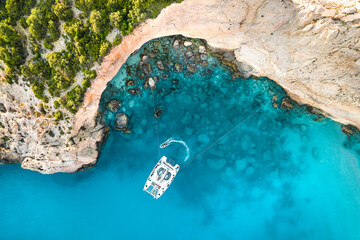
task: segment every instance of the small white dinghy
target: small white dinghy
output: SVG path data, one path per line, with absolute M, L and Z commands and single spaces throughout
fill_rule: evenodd
M 149 177 L 148 177 L 143 190 L 148 193 L 152 195 L 154 198 L 158 199 L 167 189 L 170 185 L 177 174 L 180 168 L 181 167 L 177 164 L 173 165 L 167 162 L 167 157 L 163 156 L 156 165 L 152 171 Z

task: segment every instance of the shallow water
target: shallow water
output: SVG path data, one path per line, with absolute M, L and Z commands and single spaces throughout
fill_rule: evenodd
M 185 52 L 189 50 L 196 53 L 201 42 L 195 39 L 189 49 L 174 50 L 172 46 L 174 38 L 164 38 L 147 43 L 132 56 L 110 83 L 101 100 L 103 119 L 111 128 L 108 140 L 104 146 L 97 166 L 89 171 L 72 174 L 57 174 L 46 176 L 33 172 L 23 170 L 14 165 L 0 166 L 0 239 L 226 239 L 360 239 L 360 191 L 358 185 L 360 174 L 358 161 L 360 146 L 359 135 L 348 137 L 341 132 L 341 125 L 328 119 L 317 120 L 321 117 L 308 112 L 304 106 L 295 105 L 292 110 L 273 108 L 271 100 L 276 94 L 278 105 L 286 95 L 282 89 L 269 79 L 242 79 L 221 64 L 217 58 L 207 53 L 208 66 L 198 64 L 195 75 L 187 71 Z M 160 155 L 167 155 L 183 167 L 166 193 L 157 201 L 141 190 L 146 179 L 159 158 L 158 145 L 171 137 L 185 141 L 190 149 L 190 159 L 184 163 L 186 152 L 182 145 L 174 144 L 160 151 Z M 131 134 L 125 135 L 113 128 L 115 114 L 106 109 L 107 102 L 115 97 L 123 103 L 119 112 L 125 112 L 130 118 Z M 149 54 L 156 51 L 156 59 L 148 58 L 152 68 L 151 76 L 160 76 L 156 89 L 152 92 L 142 86 L 146 77 L 139 66 L 140 54 Z M 125 81 L 133 78 L 139 94 L 132 96 L 125 85 Z M 176 62 L 184 63 L 184 71 L 176 74 L 172 69 Z M 153 117 L 154 111 L 153 104 L 164 111 L 158 120 Z M 155 63 L 161 58 L 166 70 L 159 71 Z M 157 126 L 159 131 L 159 143 L 156 132 Z

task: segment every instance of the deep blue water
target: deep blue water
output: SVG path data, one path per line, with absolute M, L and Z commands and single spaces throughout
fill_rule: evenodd
M 195 54 L 201 42 L 194 39 L 191 48 L 172 49 L 173 38 L 162 38 L 148 43 L 132 56 L 109 84 L 101 100 L 103 119 L 110 127 L 110 134 L 103 148 L 97 166 L 89 171 L 72 174 L 56 174 L 47 176 L 24 170 L 17 165 L 0 166 L 0 239 L 345 239 L 352 240 L 360 239 L 360 189 L 358 185 L 360 178 L 359 162 L 360 140 L 359 134 L 349 137 L 342 133 L 340 124 L 325 118 L 317 121 L 321 117 L 308 112 L 305 106 L 295 106 L 292 110 L 273 108 L 271 100 L 276 94 L 278 105 L 287 94 L 270 79 L 242 79 L 221 64 L 217 58 L 208 53 L 208 65 L 197 64 L 196 74 L 189 72 L 185 64 L 191 61 L 196 62 L 197 56 L 187 61 L 183 53 L 190 50 Z M 154 200 L 142 190 L 146 179 L 159 158 L 156 124 L 156 120 L 153 116 L 153 101 L 157 108 L 163 108 L 162 116 L 157 120 L 160 143 L 171 137 L 185 141 L 190 148 L 190 159 L 201 154 L 187 165 L 183 160 L 185 152 L 181 145 L 172 145 L 161 152 L 185 167 L 181 170 L 168 190 L 160 199 Z M 119 111 L 127 114 L 130 118 L 131 134 L 124 135 L 113 128 L 115 114 L 105 108 L 108 101 L 115 98 L 123 103 Z M 148 58 L 152 68 L 151 76 L 160 76 L 156 90 L 152 92 L 143 88 L 145 76 L 139 64 L 141 53 L 150 56 L 150 51 L 156 55 L 156 59 Z M 132 96 L 124 84 L 129 79 L 134 79 L 139 94 Z M 175 73 L 172 68 L 177 61 L 184 65 L 183 73 Z M 157 69 L 155 62 L 161 58 L 165 66 L 164 72 Z M 205 149 L 236 126 L 236 128 L 206 151 L 200 154 Z

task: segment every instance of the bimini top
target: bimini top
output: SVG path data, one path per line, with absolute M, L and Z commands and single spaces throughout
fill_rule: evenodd
M 170 185 L 177 174 L 180 168 L 181 167 L 177 164 L 174 166 L 167 162 L 167 157 L 163 156 L 156 165 L 152 171 L 149 177 L 148 177 L 143 190 L 152 195 L 154 198 L 158 199 L 167 189 Z

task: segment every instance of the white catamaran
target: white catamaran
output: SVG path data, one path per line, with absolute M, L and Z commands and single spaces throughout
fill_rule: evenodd
M 177 164 L 173 165 L 167 162 L 167 157 L 163 156 L 156 165 L 152 171 L 149 177 L 148 177 L 143 190 L 150 194 L 155 198 L 158 199 L 167 189 L 170 185 L 177 174 L 180 168 L 181 167 Z

